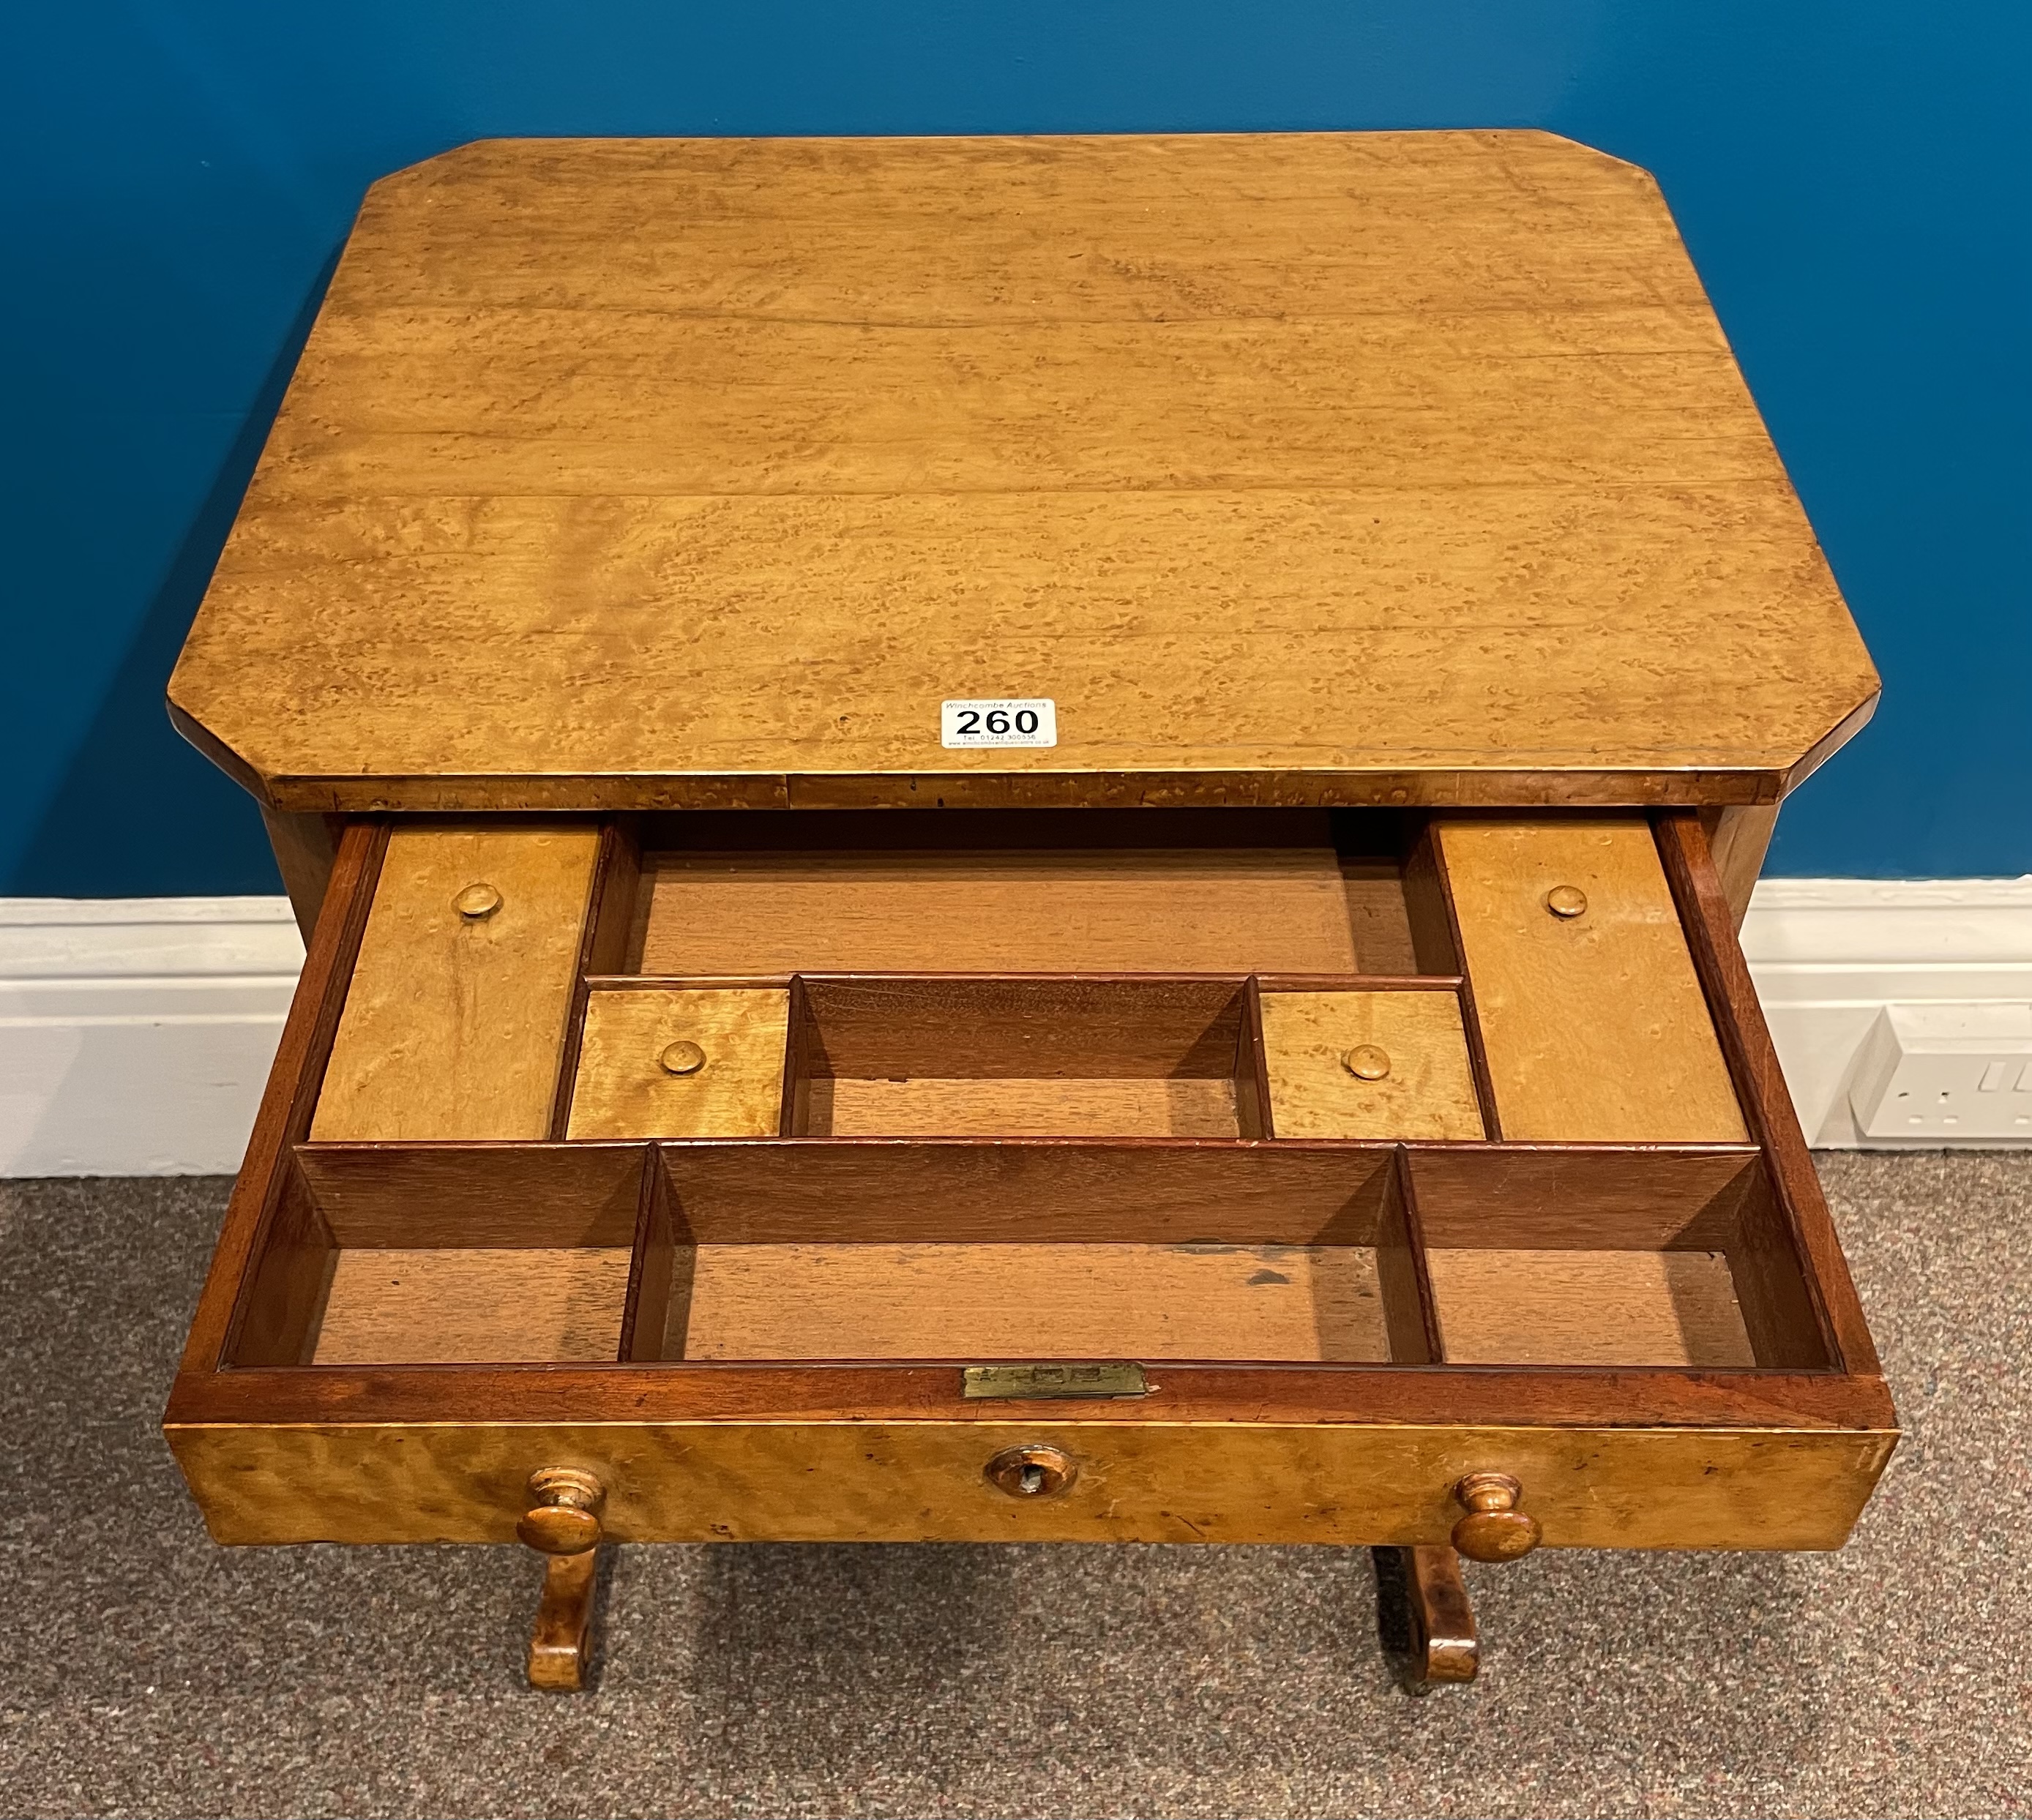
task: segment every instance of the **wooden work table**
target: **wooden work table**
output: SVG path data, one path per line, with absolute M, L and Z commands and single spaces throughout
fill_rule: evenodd
M 584 1684 L 599 1550 L 612 1541 L 1225 1541 L 1370 1545 L 1412 1682 L 1471 1679 L 1477 1649 L 1461 1567 L 1557 1547 L 1836 1548 L 1897 1441 L 1896 1415 L 1734 934 L 1781 797 L 1869 714 L 1877 681 L 1652 179 L 1604 154 L 1534 132 L 1013 139 L 484 142 L 393 175 L 369 192 L 170 688 L 177 722 L 259 798 L 310 942 L 306 966 L 164 1423 L 190 1487 L 221 1542 L 524 1542 L 548 1560 L 529 1672 L 540 1687 Z

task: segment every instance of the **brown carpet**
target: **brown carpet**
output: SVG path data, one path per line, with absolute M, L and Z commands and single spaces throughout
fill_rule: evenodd
M 540 1697 L 519 1685 L 520 1655 L 539 1569 L 516 1550 L 217 1550 L 207 1539 L 155 1427 L 224 1196 L 219 1182 L 103 1181 L 0 1184 L 0 1348 L 4 1348 L 5 1659 L 0 1677 L 0 1806 L 10 1813 L 174 1815 L 2026 1815 L 2032 1800 L 2032 1154 L 1823 1158 L 1823 1168 L 1909 1433 L 1852 1546 L 1834 1557 L 1544 1553 L 1506 1568 L 1470 1570 L 1489 1654 L 1480 1684 L 1414 1701 L 1394 1691 L 1375 1645 L 1373 1584 L 1362 1552 L 1241 1548 L 682 1547 L 619 1550 L 601 1685 L 587 1696 Z

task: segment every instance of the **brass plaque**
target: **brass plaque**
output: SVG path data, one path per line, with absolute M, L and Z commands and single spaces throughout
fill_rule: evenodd
M 1149 1388 L 1142 1366 L 1121 1361 L 970 1366 L 962 1369 L 963 1394 L 966 1398 L 1051 1399 L 1132 1397 L 1146 1395 Z

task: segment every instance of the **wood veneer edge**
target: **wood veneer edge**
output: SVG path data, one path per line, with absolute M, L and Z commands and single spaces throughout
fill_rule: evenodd
M 1859 1376 L 1881 1376 L 1881 1368 L 1747 968 L 1734 934 L 1732 918 L 1697 815 L 1683 811 L 1655 818 L 1657 843 L 1728 1067 L 1749 1118 L 1752 1137 L 1764 1151 L 1793 1242 L 1805 1266 L 1807 1287 L 1831 1355 L 1842 1369 Z
M 260 772 L 185 714 L 178 729 L 265 804 L 288 812 L 359 815 L 396 809 L 409 813 L 670 811 L 723 809 L 1022 807 L 1399 808 L 1628 808 L 1773 803 L 1798 777 L 1800 765 L 1616 769 L 1449 768 L 1354 773 L 1290 768 L 1196 771 L 1039 770 L 927 774 L 327 774 Z
M 1023 1414 L 1106 1424 L 1264 1423 L 1369 1426 L 1685 1427 L 1889 1432 L 1896 1415 L 1880 1378 L 1740 1368 L 1178 1363 L 1152 1365 L 1150 1395 L 1115 1401 L 1025 1403 Z M 562 1365 L 245 1368 L 190 1380 L 169 1420 L 187 1426 L 518 1424 L 566 1421 L 591 1424 L 1010 1420 L 1010 1404 L 963 1399 L 957 1360 L 876 1365 L 693 1362 L 622 1367 Z
M 330 882 L 306 957 L 183 1354 L 171 1406 L 188 1375 L 213 1374 L 226 1356 L 244 1314 L 242 1300 L 252 1285 L 252 1266 L 276 1213 L 294 1145 L 305 1137 L 337 1029 L 387 840 L 387 823 L 376 820 L 351 822 L 340 837 Z

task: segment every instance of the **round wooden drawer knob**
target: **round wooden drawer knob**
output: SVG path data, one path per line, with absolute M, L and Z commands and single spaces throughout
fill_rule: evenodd
M 1545 901 L 1546 908 L 1554 916 L 1563 919 L 1574 919 L 1585 914 L 1588 908 L 1588 900 L 1584 892 L 1574 886 L 1562 885 L 1553 888 L 1548 893 Z
M 577 1555 L 598 1546 L 603 1537 L 599 1512 L 605 1496 L 603 1486 L 593 1475 L 571 1468 L 545 1468 L 532 1474 L 528 1489 L 532 1505 L 517 1525 L 519 1538 L 534 1550 L 549 1555 Z
M 997 1454 L 988 1462 L 984 1473 L 990 1482 L 1009 1495 L 1021 1498 L 1049 1497 L 1065 1492 L 1077 1479 L 1078 1466 L 1071 1456 L 1060 1449 L 1044 1444 L 1012 1447 Z
M 1375 1044 L 1362 1044 L 1350 1049 L 1341 1057 L 1343 1067 L 1352 1076 L 1365 1081 L 1376 1081 L 1385 1078 L 1390 1072 L 1391 1059 L 1387 1051 Z
M 687 1039 L 670 1043 L 661 1053 L 659 1061 L 665 1072 L 673 1076 L 682 1077 L 697 1074 L 704 1067 L 707 1059 L 705 1053 L 700 1045 Z
M 475 882 L 463 889 L 454 899 L 454 906 L 461 918 L 469 922 L 482 921 L 490 917 L 501 908 L 503 900 L 499 889 L 489 883 Z
M 1506 1474 L 1480 1471 L 1464 1477 L 1455 1487 L 1455 1497 L 1469 1512 L 1456 1523 L 1451 1532 L 1451 1544 L 1460 1554 L 1481 1563 L 1497 1563 L 1516 1559 L 1537 1547 L 1542 1536 L 1538 1522 L 1517 1508 L 1522 1495 L 1519 1482 Z

